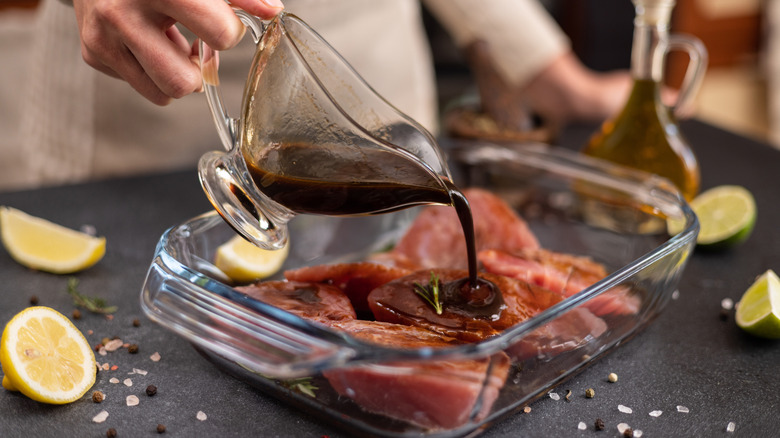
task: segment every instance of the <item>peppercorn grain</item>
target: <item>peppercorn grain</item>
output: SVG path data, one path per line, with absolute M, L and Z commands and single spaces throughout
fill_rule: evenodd
M 146 389 L 146 393 L 148 396 L 152 396 L 156 395 L 157 391 L 157 387 L 153 385 L 149 385 Z
M 92 395 L 92 401 L 95 403 L 101 403 L 105 398 L 104 394 L 100 391 L 94 391 Z

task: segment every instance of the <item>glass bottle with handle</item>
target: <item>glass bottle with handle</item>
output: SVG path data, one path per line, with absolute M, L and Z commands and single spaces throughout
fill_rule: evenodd
M 632 0 L 636 9 L 631 64 L 631 71 L 634 82 L 632 91 L 624 108 L 617 116 L 604 122 L 585 147 L 583 153 L 662 176 L 672 182 L 689 202 L 699 191 L 700 173 L 698 162 L 693 151 L 677 125 L 677 115 L 690 105 L 703 78 L 708 58 L 707 50 L 701 41 L 694 37 L 686 35 L 670 34 L 669 28 L 671 13 L 675 4 L 675 0 Z M 666 55 L 673 50 L 681 50 L 688 54 L 689 62 L 676 103 L 670 108 L 661 99 Z

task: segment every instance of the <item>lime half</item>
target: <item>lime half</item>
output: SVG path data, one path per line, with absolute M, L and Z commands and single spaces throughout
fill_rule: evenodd
M 749 287 L 740 300 L 736 312 L 736 323 L 742 329 L 756 336 L 774 339 L 780 338 L 780 279 L 774 271 L 768 269 Z
M 697 240 L 697 245 L 706 248 L 726 248 L 740 243 L 748 238 L 752 231 L 755 223 L 757 211 L 755 201 L 751 193 L 743 187 L 732 185 L 725 185 L 712 188 L 698 195 L 691 203 L 691 207 L 699 218 L 700 230 Z

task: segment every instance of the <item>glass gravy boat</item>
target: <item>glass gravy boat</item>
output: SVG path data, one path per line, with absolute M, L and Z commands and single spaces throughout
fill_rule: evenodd
M 216 52 L 202 42 L 200 50 L 205 93 L 222 143 L 227 151 L 212 151 L 202 157 L 199 164 L 200 181 L 213 206 L 231 226 L 251 242 L 266 249 L 282 248 L 288 240 L 287 221 L 301 213 L 340 216 L 379 214 L 421 204 L 451 204 L 451 177 L 445 161 L 432 135 L 377 94 L 329 44 L 298 17 L 283 12 L 268 23 L 241 10 L 235 10 L 238 16 L 247 27 L 257 46 L 244 91 L 240 119 L 231 118 L 223 105 L 218 84 Z

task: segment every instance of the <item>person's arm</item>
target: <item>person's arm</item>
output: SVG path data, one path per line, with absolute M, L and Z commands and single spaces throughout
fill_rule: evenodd
M 630 72 L 599 73 L 586 68 L 572 51 L 569 39 L 537 0 L 493 0 L 476 4 L 470 0 L 425 0 L 425 4 L 452 36 L 456 44 L 467 53 L 472 71 L 479 86 L 484 111 L 508 128 L 517 124 L 525 112 L 531 111 L 554 123 L 560 123 L 570 120 L 602 120 L 620 110 L 631 87 Z
M 72 0 L 81 38 L 82 56 L 88 65 L 108 75 L 123 79 L 148 100 L 159 105 L 165 105 L 173 98 L 180 98 L 201 89 L 201 75 L 197 60 L 197 44 L 190 44 L 174 25 L 178 22 L 216 50 L 224 50 L 232 47 L 239 42 L 245 30 L 243 25 L 231 9 L 231 5 L 263 18 L 271 18 L 281 11 L 283 6 L 280 0 L 232 0 L 230 6 L 223 0 Z

